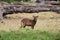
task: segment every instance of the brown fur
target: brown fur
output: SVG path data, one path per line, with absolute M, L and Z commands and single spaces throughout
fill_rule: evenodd
M 25 18 L 21 20 L 21 27 L 25 28 L 27 26 L 31 26 L 32 29 L 34 29 L 34 27 L 37 21 L 37 17 L 39 16 L 33 16 L 34 19 L 33 20 L 31 19 Z

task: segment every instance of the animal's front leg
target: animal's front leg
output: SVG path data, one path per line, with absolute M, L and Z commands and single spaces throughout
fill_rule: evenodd
M 34 26 L 31 26 L 32 29 L 34 29 Z

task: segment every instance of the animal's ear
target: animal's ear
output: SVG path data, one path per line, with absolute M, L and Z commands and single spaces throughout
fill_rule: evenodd
M 38 17 L 40 16 L 35 16 Z
M 35 17 L 34 14 L 33 17 Z

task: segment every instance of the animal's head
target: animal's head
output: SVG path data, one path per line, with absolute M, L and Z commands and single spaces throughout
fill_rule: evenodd
M 40 16 L 33 16 L 35 21 L 37 21 L 37 18 Z

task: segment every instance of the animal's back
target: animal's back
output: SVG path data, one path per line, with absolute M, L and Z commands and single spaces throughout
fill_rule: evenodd
M 22 22 L 26 25 L 28 25 L 32 24 L 32 20 L 26 18 L 21 21 Z

